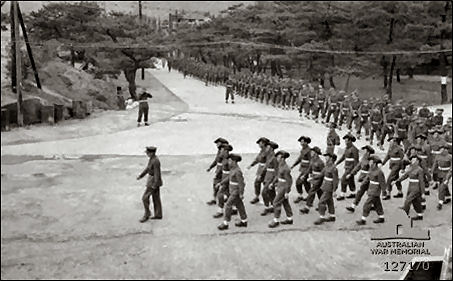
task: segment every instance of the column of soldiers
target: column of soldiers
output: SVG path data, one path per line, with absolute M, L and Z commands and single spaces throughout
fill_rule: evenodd
M 380 159 L 371 145 L 362 146 L 363 155 L 359 160 L 359 150 L 355 145 L 357 138 L 349 131 L 343 138 L 345 149 L 339 160 L 332 147 L 339 144 L 339 137 L 335 130 L 335 124 L 331 122 L 331 130 L 328 136 L 326 153 L 316 146 L 310 147 L 311 139 L 302 135 L 298 140 L 301 146 L 301 152 L 293 164 L 289 166 L 287 162 L 290 154 L 283 150 L 278 150 L 279 144 L 264 137 L 258 139 L 259 153 L 247 169 L 257 166 L 254 188 L 254 197 L 249 203 L 257 204 L 262 196 L 264 207 L 261 216 L 274 215 L 268 226 L 274 228 L 280 225 L 293 225 L 293 209 L 289 200 L 292 184 L 295 183 L 297 194 L 294 204 L 302 202 L 299 211 L 302 215 L 310 213 L 316 199 L 318 199 L 316 210 L 320 217 L 313 223 L 317 225 L 336 221 L 334 196 L 338 202 L 352 198 L 352 203 L 345 208 L 353 214 L 366 194 L 362 209 L 362 215 L 356 223 L 363 226 L 372 211 L 378 213 L 374 223 L 381 223 L 385 222 L 383 201 L 391 200 L 393 185 L 397 190 L 393 197 L 403 199 L 402 208 L 408 215 L 412 205 L 416 213 L 412 220 L 422 220 L 427 198 L 434 190 L 438 190 L 437 199 L 437 209 L 441 210 L 443 205 L 451 202 L 449 186 L 452 175 L 451 136 L 451 117 L 446 124 L 429 129 L 428 136 L 419 131 L 406 149 L 404 145 L 404 139 L 398 134 L 392 134 L 387 141 L 391 144 L 384 159 Z M 228 229 L 232 215 L 239 213 L 241 219 L 236 222 L 236 227 L 247 227 L 247 216 L 243 202 L 244 198 L 245 182 L 239 163 L 243 159 L 238 154 L 232 153 L 233 148 L 226 139 L 220 138 L 215 140 L 218 150 L 217 156 L 207 171 L 216 168 L 213 184 L 213 199 L 207 204 L 219 206 L 214 218 L 224 218 L 224 222 L 218 226 L 219 231 Z M 299 165 L 299 174 L 294 182 L 291 174 L 291 170 Z M 409 183 L 407 193 L 403 194 L 401 183 L 407 179 Z M 381 168 L 389 163 L 390 172 L 386 177 Z M 337 167 L 344 162 L 344 172 L 340 176 Z M 286 219 L 280 220 L 282 207 L 285 211 Z M 357 183 L 354 177 L 358 174 Z

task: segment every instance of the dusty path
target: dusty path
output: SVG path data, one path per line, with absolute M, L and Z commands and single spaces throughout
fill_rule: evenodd
M 252 198 L 254 170 L 246 170 L 245 166 L 251 162 L 257 149 L 255 139 L 265 134 L 280 143 L 282 147 L 294 152 L 298 150 L 297 138 L 302 134 L 312 135 L 315 142 L 324 143 L 326 129 L 311 122 L 298 122 L 297 112 L 285 112 L 240 98 L 235 105 L 223 103 L 223 87 L 205 87 L 202 82 L 192 79 L 183 80 L 178 73 L 153 71 L 154 76 L 188 105 L 186 112 L 172 119 L 156 123 L 149 127 L 74 139 L 6 146 L 2 146 L 1 182 L 1 273 L 3 279 L 34 278 L 182 278 L 246 279 L 359 278 L 390 279 L 399 277 L 399 273 L 383 272 L 383 262 L 389 259 L 370 255 L 370 248 L 376 244 L 370 241 L 370 233 L 376 226 L 356 227 L 353 221 L 360 216 L 360 212 L 352 215 L 345 212 L 346 201 L 337 205 L 337 223 L 317 227 L 312 224 L 317 217 L 316 212 L 303 216 L 295 214 L 295 225 L 270 231 L 267 227 L 270 217 L 260 217 L 261 205 L 253 206 L 247 202 Z M 245 197 L 250 224 L 246 230 L 234 228 L 220 234 L 215 227 L 221 221 L 211 218 L 216 209 L 205 204 L 211 194 L 211 174 L 205 172 L 213 157 L 215 150 L 212 140 L 220 135 L 227 137 L 244 159 L 241 163 L 247 184 Z M 151 144 L 158 146 L 163 169 L 163 188 L 164 220 L 140 224 L 138 220 L 142 214 L 141 197 L 144 181 L 138 182 L 134 179 L 147 162 L 142 154 L 143 146 Z M 415 227 L 430 227 L 432 240 L 426 243 L 432 255 L 442 255 L 444 247 L 451 242 L 451 205 L 440 212 L 435 211 L 436 195 L 429 197 L 425 221 Z M 388 216 L 395 212 L 402 201 L 394 199 L 384 205 Z M 288 162 L 293 162 L 297 154 L 293 154 Z M 292 204 L 296 213 L 299 206 Z

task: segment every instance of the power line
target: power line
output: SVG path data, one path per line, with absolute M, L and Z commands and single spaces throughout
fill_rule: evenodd
M 297 46 L 288 46 L 265 43 L 234 41 L 222 41 L 198 43 L 180 43 L 158 44 L 150 44 L 142 43 L 134 44 L 102 43 L 74 43 L 35 41 L 28 41 L 29 44 L 35 46 L 40 46 L 76 48 L 87 48 L 122 49 L 144 49 L 167 48 L 190 47 L 233 45 L 260 48 L 271 48 L 287 50 L 296 50 L 301 52 L 346 55 L 418 55 L 429 54 L 452 53 L 453 49 L 435 50 L 417 50 L 407 51 L 403 50 L 387 51 L 361 51 L 339 50 L 334 50 L 316 49 Z M 10 40 L 2 40 L 2 42 L 14 42 Z

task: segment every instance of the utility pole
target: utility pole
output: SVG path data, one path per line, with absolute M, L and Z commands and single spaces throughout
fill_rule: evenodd
M 38 73 L 35 62 L 33 56 L 31 47 L 28 40 L 28 37 L 26 29 L 21 12 L 19 5 L 20 4 L 17 4 L 17 8 L 18 18 L 21 26 L 22 32 L 26 45 L 27 51 L 30 61 L 34 75 L 36 83 L 38 89 L 41 89 L 41 85 Z
M 19 127 L 23 127 L 23 119 L 22 108 L 23 102 L 21 88 L 22 73 L 21 68 L 21 51 L 19 42 L 20 40 L 18 13 L 18 1 L 12 1 L 11 4 L 15 7 L 13 8 L 14 14 L 14 25 L 15 41 L 16 73 L 16 81 L 17 103 L 17 123 Z
M 143 24 L 142 17 L 142 1 L 138 1 L 139 3 L 139 17 L 140 27 L 141 29 Z M 145 78 L 145 70 L 142 66 L 141 71 L 141 79 L 144 80 Z

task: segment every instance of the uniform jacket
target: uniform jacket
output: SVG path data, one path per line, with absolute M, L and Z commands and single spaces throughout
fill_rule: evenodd
M 337 165 L 345 161 L 345 165 L 344 166 L 345 172 L 349 173 L 358 163 L 359 161 L 359 152 L 357 148 L 353 145 L 350 145 L 352 146 L 346 148 L 342 157 L 338 160 Z
M 299 171 L 301 171 L 301 172 L 307 169 L 308 169 L 310 163 L 311 155 L 311 149 L 308 145 L 307 147 L 303 148 L 302 149 L 299 156 L 293 165 L 294 166 L 298 165 L 300 162 L 300 166 Z
M 378 197 L 381 195 L 382 191 L 386 189 L 385 178 L 384 174 L 381 169 L 377 168 L 374 169 L 369 171 L 368 178 L 367 176 L 366 180 L 369 180 L 369 184 L 368 193 L 369 196 Z
M 140 175 L 139 178 L 143 178 L 147 173 L 149 175 L 146 187 L 151 187 L 156 188 L 162 186 L 163 183 L 161 177 L 161 173 L 160 162 L 157 156 L 154 156 L 149 159 L 147 167 L 146 167 Z
M 339 180 L 338 175 L 338 171 L 335 165 L 331 164 L 326 166 L 325 167 L 322 171 L 323 182 L 321 188 L 322 192 L 333 192 L 337 189 Z
M 404 152 L 403 148 L 399 145 L 393 145 L 389 150 L 383 161 L 383 165 L 385 165 L 390 159 L 390 166 L 389 164 L 390 169 L 401 169 L 402 165 L 401 161 L 403 160 L 404 156 Z
M 265 173 L 266 157 L 268 152 L 267 152 L 266 148 L 263 148 L 259 153 L 251 165 L 252 167 L 256 165 L 257 164 L 259 165 L 256 174 L 257 176 L 261 176 L 264 171 Z
M 414 165 L 410 166 L 409 171 L 402 175 L 398 180 L 400 182 L 405 180 L 405 179 L 409 178 L 408 194 L 424 194 L 425 190 L 424 176 L 424 172 L 422 168 L 418 165 Z
M 243 176 L 241 169 L 238 166 L 231 169 L 228 177 L 229 185 L 229 190 L 230 196 L 234 195 L 243 196 L 245 188 L 245 184 Z

